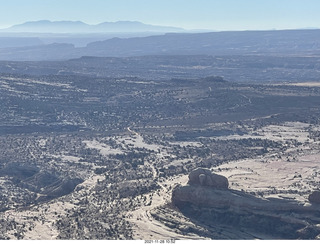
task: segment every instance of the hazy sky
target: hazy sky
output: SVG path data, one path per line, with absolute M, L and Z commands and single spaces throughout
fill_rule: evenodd
M 151 24 L 177 26 L 189 29 L 236 30 L 255 29 L 285 29 L 313 27 L 320 27 L 320 0 L 0 0 L 0 28 L 6 27 L 28 21 L 43 20 L 79 20 L 91 24 L 95 24 L 107 21 L 133 20 Z

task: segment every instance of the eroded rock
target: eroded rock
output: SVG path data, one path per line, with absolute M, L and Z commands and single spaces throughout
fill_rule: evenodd
M 311 203 L 320 204 L 320 191 L 315 191 L 309 195 L 308 199 Z
M 191 172 L 190 171 L 188 184 L 191 185 L 198 185 L 210 187 L 220 189 L 228 189 L 229 184 L 227 178 L 221 175 L 216 174 L 211 172 L 210 170 L 202 168 L 199 168 L 195 170 Z
M 319 214 L 318 206 L 304 206 L 304 204 L 285 199 L 266 199 L 258 197 L 242 191 L 228 189 L 228 179 L 223 176 L 212 173 L 210 170 L 198 168 L 190 173 L 188 185 L 175 187 L 172 192 L 172 202 L 184 215 L 190 219 L 208 226 L 223 226 L 228 225 L 232 228 L 234 227 L 247 229 L 249 233 L 268 235 L 282 239 L 317 239 L 320 235 L 320 228 L 314 224 L 313 219 L 306 216 L 315 216 Z M 318 202 L 320 199 L 320 192 L 315 192 L 308 197 L 311 202 Z M 295 213 L 294 217 L 291 213 Z

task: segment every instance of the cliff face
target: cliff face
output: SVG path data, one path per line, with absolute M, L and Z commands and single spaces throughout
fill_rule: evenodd
M 183 214 L 193 220 L 210 226 L 215 225 L 227 225 L 245 230 L 254 233 L 258 233 L 283 239 L 320 239 L 320 228 L 318 224 L 320 219 L 320 209 L 317 204 L 306 206 L 300 205 L 293 201 L 277 199 L 267 199 L 259 198 L 243 192 L 206 184 L 201 180 L 195 180 L 200 178 L 221 179 L 225 183 L 225 177 L 209 173 L 210 171 L 203 169 L 198 169 L 190 173 L 188 185 L 184 186 L 179 186 L 174 189 L 172 195 L 172 201 L 179 209 Z M 202 177 L 204 172 L 207 177 Z

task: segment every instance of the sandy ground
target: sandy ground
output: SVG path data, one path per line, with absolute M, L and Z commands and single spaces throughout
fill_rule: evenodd
M 10 210 L 5 212 L 5 218 L 9 220 L 12 219 L 19 223 L 27 226 L 26 230 L 27 230 L 24 234 L 24 239 L 29 240 L 55 240 L 59 233 L 53 225 L 57 215 L 64 215 L 67 210 L 73 208 L 74 206 L 73 204 L 66 202 L 51 202 L 38 207 L 32 207 L 27 210 L 22 210 L 18 211 L 14 210 Z M 14 231 L 8 235 L 12 239 L 16 239 Z
M 99 142 L 95 140 L 91 141 L 83 141 L 83 143 L 85 143 L 87 148 L 92 149 L 97 149 L 100 153 L 101 155 L 106 156 L 112 155 L 115 154 L 123 154 L 123 152 L 119 149 L 114 149 L 109 146 L 109 145 L 102 143 Z
M 288 140 L 296 140 L 304 145 L 300 145 L 302 146 L 290 148 L 280 156 L 272 154 L 257 158 L 231 162 L 212 169 L 214 171 L 229 178 L 230 188 L 252 192 L 259 192 L 265 197 L 288 198 L 307 203 L 307 198 L 311 191 L 320 189 L 320 162 L 320 155 L 319 144 L 310 141 L 307 130 L 310 124 L 295 122 L 288 122 L 281 125 L 269 125 L 255 132 L 256 137 L 263 139 L 286 142 Z
M 308 203 L 308 196 L 311 191 L 320 189 L 320 167 L 320 153 L 315 153 L 315 154 L 298 157 L 293 161 L 277 160 L 273 160 L 267 161 L 263 160 L 251 159 L 240 161 L 231 162 L 218 167 L 213 168 L 213 171 L 225 176 L 228 177 L 230 188 L 250 192 L 260 192 L 265 197 L 273 197 L 287 199 L 289 198 L 304 203 Z
M 153 195 L 151 204 L 148 206 L 144 206 L 138 209 L 127 214 L 127 220 L 133 224 L 133 238 L 139 240 L 168 240 L 172 239 L 187 240 L 198 240 L 203 238 L 194 234 L 186 235 L 181 235 L 175 232 L 174 229 L 171 229 L 162 223 L 153 218 L 150 213 L 151 210 L 170 202 L 171 200 L 171 193 L 172 187 L 176 185 L 181 183 L 185 185 L 188 180 L 188 175 L 181 175 L 179 176 L 173 177 L 160 183 L 161 189 L 154 194 Z M 150 194 L 146 194 L 149 200 Z
M 171 192 L 173 187 L 177 184 L 186 184 L 188 180 L 188 175 L 180 175 L 175 177 L 171 177 L 158 183 L 161 188 L 157 192 L 153 193 L 145 194 L 146 198 L 151 200 L 149 206 L 143 206 L 127 214 L 127 220 L 133 224 L 133 238 L 139 240 L 161 240 L 178 239 L 187 240 L 196 239 L 201 239 L 201 237 L 194 235 L 185 236 L 177 234 L 177 233 L 152 217 L 150 213 L 151 210 L 164 205 L 167 203 L 171 202 Z M 129 145 L 140 148 L 144 148 L 155 151 L 161 150 L 161 153 L 156 153 L 158 160 L 162 160 L 165 155 L 169 155 L 163 146 L 154 144 L 148 144 L 144 142 L 143 137 L 129 128 L 127 129 L 135 136 L 129 137 L 125 139 L 125 143 Z M 151 168 L 153 172 L 153 177 L 156 178 L 157 174 L 155 169 L 153 165 L 149 162 L 144 163 Z
M 25 240 L 55 240 L 59 234 L 58 230 L 56 229 L 54 224 L 56 219 L 58 215 L 62 216 L 66 215 L 67 211 L 77 207 L 77 202 L 76 198 L 71 198 L 74 200 L 68 201 L 59 198 L 52 201 L 45 203 L 43 203 L 37 206 L 32 206 L 26 209 L 15 210 L 15 209 L 6 211 L 4 214 L 4 218 L 10 220 L 14 220 L 20 224 L 28 226 L 25 228 L 24 237 Z M 84 194 L 94 187 L 97 181 L 104 178 L 101 176 L 92 175 L 85 181 L 77 187 L 82 190 L 77 191 L 77 194 Z M 11 239 L 16 239 L 13 232 L 8 234 Z
M 267 198 L 272 197 L 295 200 L 302 203 L 309 204 L 307 198 L 312 190 L 320 189 L 320 148 L 319 144 L 313 144 L 313 149 L 306 144 L 296 148 L 291 148 L 280 157 L 272 154 L 256 158 L 229 162 L 218 167 L 211 168 L 214 172 L 228 177 L 230 189 L 243 190 L 249 192 L 259 193 L 259 196 Z M 177 184 L 186 185 L 188 179 L 188 175 L 178 175 L 158 182 L 160 189 L 155 192 L 145 194 L 146 198 L 150 200 L 150 204 L 127 213 L 126 217 L 133 225 L 133 235 L 134 239 L 143 240 L 158 240 L 179 239 L 183 240 L 201 239 L 201 237 L 195 235 L 185 236 L 180 235 L 152 217 L 150 211 L 171 201 L 171 192 L 173 187 Z M 59 234 L 53 225 L 57 215 L 65 215 L 68 210 L 75 207 L 77 203 L 62 201 L 57 199 L 52 202 L 41 204 L 41 206 L 34 206 L 24 210 L 10 210 L 5 212 L 4 218 L 10 219 L 14 219 L 22 224 L 26 224 L 28 230 L 25 234 L 25 239 L 36 240 L 48 240 L 55 239 Z M 255 132 L 255 136 L 259 138 L 283 141 L 290 139 L 296 139 L 302 143 L 306 143 L 310 140 L 306 131 L 309 125 L 302 123 L 286 123 L 282 125 L 273 126 L 268 126 Z M 150 144 L 145 143 L 142 136 L 128 128 L 128 130 L 132 135 L 120 138 L 118 142 L 124 141 L 126 146 L 144 148 L 157 152 L 157 160 L 162 160 L 164 155 L 168 153 L 162 145 Z M 98 149 L 101 154 L 119 153 L 118 149 L 114 149 L 110 148 L 105 144 L 95 141 L 86 141 L 87 147 Z M 75 194 L 84 194 L 94 187 L 98 179 L 102 180 L 101 176 L 92 175 L 84 182 L 79 187 L 80 190 Z M 158 177 L 157 172 L 152 162 L 146 162 L 153 172 L 154 179 Z M 72 160 L 76 161 L 79 159 L 67 157 L 66 160 Z M 14 235 L 10 232 L 12 239 L 15 239 Z M 220 137 L 219 139 L 232 139 L 227 137 L 225 138 Z M 286 156 L 289 151 L 290 157 Z M 235 136 L 240 139 L 242 136 Z
M 296 140 L 302 143 L 308 143 L 295 148 L 291 148 L 286 152 L 280 158 L 272 154 L 250 159 L 229 162 L 220 166 L 212 168 L 212 171 L 227 177 L 229 181 L 229 188 L 254 193 L 258 196 L 266 198 L 274 198 L 289 199 L 300 202 L 304 204 L 308 204 L 308 196 L 312 190 L 320 190 L 320 150 L 311 150 L 307 131 L 309 124 L 297 122 L 291 122 L 280 125 L 273 125 L 267 126 L 255 132 L 255 138 L 267 139 L 277 141 Z M 134 224 L 134 238 L 139 239 L 201 239 L 200 237 L 194 236 L 181 236 L 161 223 L 152 218 L 149 211 L 170 201 L 171 195 L 171 189 L 177 184 L 185 185 L 188 179 L 188 175 L 184 175 L 169 179 L 161 183 L 162 188 L 159 193 L 154 195 L 150 206 L 142 207 L 130 213 L 128 220 Z M 222 137 L 218 139 L 239 139 L 244 136 L 233 136 L 238 138 Z M 247 136 L 252 138 L 252 135 Z
M 266 198 L 271 198 L 291 199 L 308 205 L 308 196 L 311 190 L 320 189 L 320 161 L 320 152 L 309 152 L 311 154 L 297 157 L 296 160 L 290 162 L 283 160 L 271 160 L 266 162 L 264 158 L 260 158 L 237 161 L 233 161 L 211 169 L 217 173 L 228 177 L 229 183 L 229 188 L 239 190 L 243 190 L 248 192 L 263 193 L 259 196 Z M 170 202 L 172 187 L 177 184 L 186 185 L 188 179 L 188 175 L 181 175 L 167 180 L 161 183 L 162 187 L 160 191 L 153 195 L 151 205 L 142 207 L 128 214 L 127 220 L 134 224 L 134 238 L 142 240 L 155 239 L 159 240 L 172 239 L 189 240 L 202 238 L 195 235 L 183 236 L 176 233 L 162 223 L 152 218 L 150 214 L 151 210 Z M 151 196 L 147 195 L 148 199 Z
M 309 140 L 307 131 L 305 130 L 308 128 L 309 124 L 298 122 L 288 122 L 281 125 L 269 125 L 264 127 L 260 129 L 244 135 L 234 135 L 217 137 L 213 137 L 214 139 L 225 140 L 246 139 L 250 138 L 255 139 L 266 139 L 276 141 L 296 140 L 299 142 L 303 143 L 308 141 Z
M 300 83 L 291 83 L 287 85 L 290 85 L 298 86 L 313 87 L 320 87 L 320 82 L 304 82 Z

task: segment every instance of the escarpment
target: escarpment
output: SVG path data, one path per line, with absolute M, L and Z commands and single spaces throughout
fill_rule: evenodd
M 318 225 L 320 218 L 320 209 L 317 204 L 307 205 L 300 204 L 292 200 L 278 199 L 268 199 L 257 197 L 242 191 L 233 190 L 228 188 L 228 179 L 223 176 L 215 174 L 207 169 L 198 168 L 190 173 L 188 184 L 184 186 L 177 186 L 172 193 L 172 202 L 186 216 L 195 222 L 199 222 L 208 226 L 222 226 L 228 225 L 232 228 L 238 228 L 253 233 L 267 235 L 282 239 L 316 239 L 320 238 L 320 229 Z M 311 201 L 315 197 L 311 195 Z

